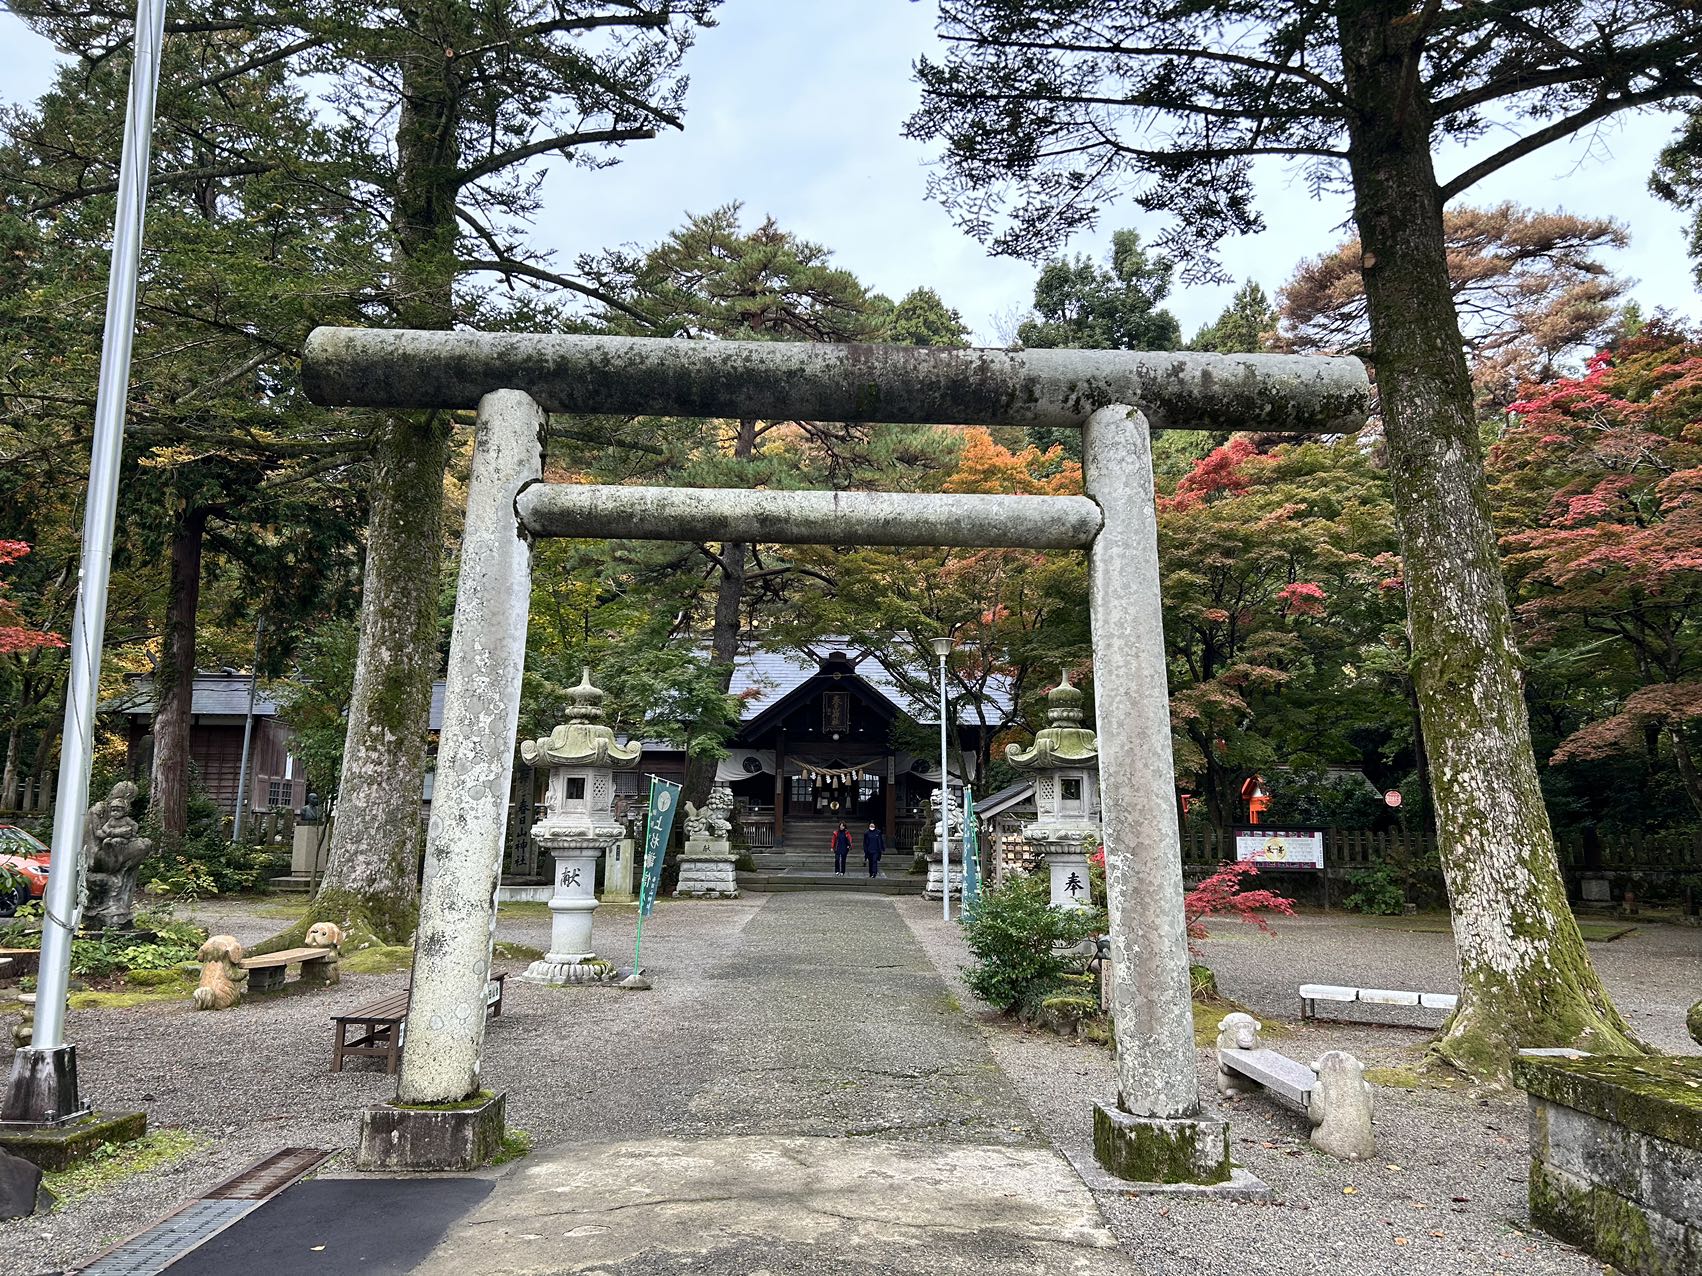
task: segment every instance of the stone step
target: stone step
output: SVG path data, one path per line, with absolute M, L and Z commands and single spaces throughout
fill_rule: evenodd
M 738 874 L 740 889 L 759 892 L 822 891 L 892 895 L 920 895 L 925 881 L 921 876 L 883 876 L 874 879 L 849 871 L 843 878 L 833 873 L 774 871 Z

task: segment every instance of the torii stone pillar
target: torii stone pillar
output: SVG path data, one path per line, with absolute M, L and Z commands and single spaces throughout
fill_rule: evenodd
M 433 821 L 401 1092 L 404 1104 L 460 1100 L 477 1088 L 486 973 L 526 620 L 527 535 L 846 544 L 1088 549 L 1119 1074 L 1117 1101 L 1096 1109 L 1096 1153 L 1115 1174 L 1146 1183 L 1220 1183 L 1230 1178 L 1225 1122 L 1199 1118 L 1157 565 L 1149 427 L 1336 433 L 1360 428 L 1369 398 L 1366 375 L 1357 361 L 1289 356 L 1076 351 L 1003 351 L 448 332 L 369 331 L 317 329 L 304 349 L 303 388 L 322 405 L 460 409 L 480 404 L 480 459 L 475 459 Z M 537 447 L 518 442 L 541 423 L 540 407 L 557 412 L 1084 428 L 1084 497 L 657 489 L 537 483 Z
M 484 395 L 479 403 L 439 747 L 435 790 L 428 830 L 405 1051 L 400 1070 L 397 1103 L 406 1106 L 459 1102 L 478 1092 L 495 911 L 513 765 L 530 598 L 530 541 L 513 513 L 519 490 L 541 476 L 545 414 L 527 393 L 498 389 Z
M 1158 558 L 1150 434 L 1145 417 L 1127 407 L 1107 407 L 1093 413 L 1084 426 L 1084 490 L 1104 511 L 1104 523 L 1089 550 L 1090 611 L 1100 775 L 1108 779 L 1101 792 L 1113 974 L 1111 995 L 1119 1086 L 1116 1107 L 1099 1104 L 1095 1111 L 1095 1149 L 1101 1163 L 1123 1178 L 1147 1182 L 1218 1183 L 1231 1179 L 1227 1121 L 1201 1118 L 1196 1067 Z

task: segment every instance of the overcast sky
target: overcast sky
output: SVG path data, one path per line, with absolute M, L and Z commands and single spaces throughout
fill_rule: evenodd
M 896 0 L 725 0 L 717 28 L 703 32 L 687 63 L 691 81 L 684 131 L 626 147 L 622 164 L 595 172 L 559 165 L 551 173 L 536 238 L 568 266 L 577 254 L 622 244 L 653 245 L 690 214 L 742 200 L 750 225 L 771 213 L 786 229 L 833 249 L 838 263 L 895 299 L 919 284 L 931 286 L 961 311 L 981 341 L 994 342 L 1000 316 L 1027 306 L 1035 268 L 988 256 L 924 196 L 928 151 L 901 137 L 902 124 L 919 97 L 909 66 L 918 53 L 933 50 L 934 4 Z M 1630 225 L 1632 246 L 1607 258 L 1614 270 L 1638 279 L 1634 294 L 1648 311 L 1663 306 L 1693 317 L 1702 313 L 1694 292 L 1680 216 L 1648 194 L 1646 183 L 1656 154 L 1673 130 L 1672 118 L 1628 117 L 1593 139 L 1553 145 L 1479 185 L 1470 197 L 1475 204 L 1514 199 L 1531 206 L 1616 217 Z M 1350 210 L 1344 197 L 1314 201 L 1291 171 L 1274 163 L 1260 174 L 1261 205 L 1270 227 L 1264 234 L 1224 245 L 1224 263 L 1237 278 L 1254 277 L 1273 293 L 1299 260 L 1332 247 Z M 9 14 L 0 13 L 0 98 L 27 101 L 47 87 L 54 51 Z M 1232 287 L 1180 289 L 1169 304 L 1188 333 L 1217 315 Z M 1150 237 L 1162 227 L 1130 206 L 1107 210 L 1099 234 L 1081 237 L 1074 248 L 1101 254 L 1114 227 L 1134 226 Z M 1463 165 L 1446 155 L 1438 166 L 1444 178 Z

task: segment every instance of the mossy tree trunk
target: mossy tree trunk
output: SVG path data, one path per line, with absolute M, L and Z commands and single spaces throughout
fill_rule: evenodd
M 1364 245 L 1364 280 L 1404 565 L 1415 686 L 1435 797 L 1437 830 L 1462 974 L 1462 1000 L 1433 1048 L 1443 1060 L 1478 1074 L 1504 1075 L 1517 1047 L 1570 1045 L 1613 1054 L 1639 1050 L 1591 965 L 1568 903 L 1538 782 L 1510 617 L 1488 510 L 1474 402 L 1446 270 L 1441 197 L 1432 165 L 1430 123 L 1414 41 L 1423 35 L 1407 3 L 1345 5 L 1338 11 L 1349 119 L 1356 222 Z
M 439 669 L 438 610 L 441 571 L 443 480 L 449 456 L 449 422 L 439 414 L 394 414 L 383 420 L 376 438 L 357 662 L 333 831 L 323 880 L 304 921 L 266 942 L 269 948 L 287 947 L 315 920 L 329 920 L 353 931 L 351 939 L 396 944 L 411 938 L 418 917 L 418 876 L 422 839 L 421 807 L 432 687 Z M 410 329 L 447 329 L 452 326 L 458 178 L 458 89 L 445 51 L 460 43 L 453 39 L 431 42 L 409 54 L 402 67 L 403 106 L 398 119 L 392 290 L 398 323 Z

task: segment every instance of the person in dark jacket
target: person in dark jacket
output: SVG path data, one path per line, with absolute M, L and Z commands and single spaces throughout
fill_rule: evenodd
M 863 836 L 863 855 L 868 864 L 870 878 L 878 878 L 880 860 L 886 849 L 884 835 L 872 821 Z
M 848 856 L 852 844 L 845 823 L 841 821 L 832 836 L 831 846 L 834 854 L 835 875 L 845 875 Z

